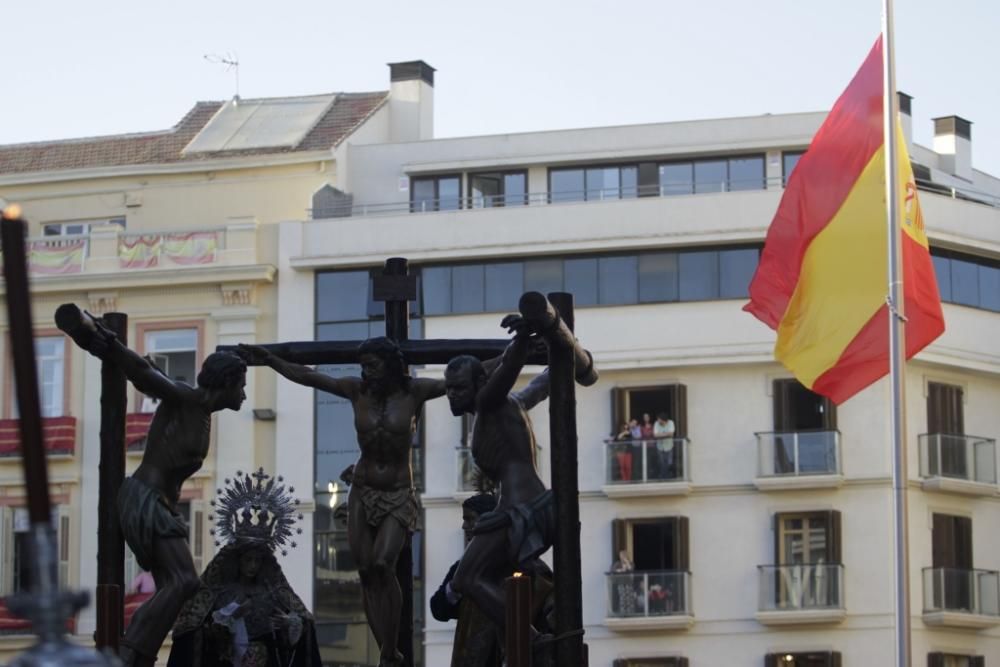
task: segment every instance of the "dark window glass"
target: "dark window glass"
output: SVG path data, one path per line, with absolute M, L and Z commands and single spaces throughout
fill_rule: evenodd
M 489 264 L 485 266 L 485 305 L 486 311 L 497 311 L 514 312 L 517 308 L 519 299 L 524 290 L 524 265 L 518 262 L 498 264 Z
M 411 210 L 417 212 L 434 210 L 436 195 L 436 179 L 430 178 L 422 178 L 420 179 L 413 179 L 411 187 Z
M 676 301 L 678 297 L 678 263 L 677 254 L 673 253 L 640 254 L 638 263 L 639 283 L 639 302 L 645 302 Z
M 717 298 L 719 293 L 718 276 L 718 253 L 714 251 L 703 251 L 699 252 L 685 252 L 680 255 L 680 274 L 679 297 L 681 301 L 703 300 Z
M 448 177 L 438 179 L 438 210 L 454 210 L 460 208 L 460 179 L 457 177 Z
M 734 191 L 764 189 L 764 160 L 761 156 L 742 158 L 733 158 L 729 160 L 729 190 Z
M 719 251 L 719 297 L 724 298 L 744 298 L 748 296 L 748 287 L 758 264 L 759 251 L 755 249 L 740 249 Z
M 620 172 L 621 190 L 621 198 L 634 198 L 638 196 L 638 167 L 622 167 Z
M 491 207 L 499 205 L 503 205 L 503 175 L 496 173 L 489 174 L 478 174 L 470 176 L 470 187 L 472 199 L 472 207 L 476 208 Z
M 538 261 L 528 261 L 524 263 L 524 287 L 526 291 L 535 291 L 546 294 L 563 290 L 563 260 L 540 260 Z
M 571 169 L 567 170 L 550 170 L 550 198 L 552 202 L 571 201 L 583 201 L 584 197 L 584 173 L 582 169 Z
M 951 261 L 949 258 L 938 256 L 931 256 L 942 301 L 951 301 L 951 272 L 950 267 Z
M 783 183 L 787 184 L 790 177 L 799 160 L 805 152 L 785 152 L 783 155 Z
M 451 267 L 429 267 L 422 269 L 421 273 L 424 309 L 426 315 L 437 315 L 446 314 L 451 311 Z
M 370 294 L 369 287 L 369 271 L 359 271 L 331 272 L 318 274 L 316 295 L 317 305 L 317 322 L 323 322 L 368 319 Z
M 722 160 L 717 161 L 702 161 L 694 163 L 695 189 L 695 193 L 723 192 L 726 191 L 727 172 L 727 162 Z
M 484 306 L 484 271 L 482 265 L 467 265 L 465 266 L 457 266 L 452 268 L 452 307 L 451 312 L 458 313 L 468 313 L 483 312 Z
M 565 290 L 574 295 L 574 305 L 579 306 L 596 305 L 598 301 L 598 261 L 594 258 L 586 259 L 569 259 L 564 261 L 564 276 Z
M 963 260 L 951 259 L 951 281 L 952 301 L 959 304 L 977 307 L 979 303 L 978 269 L 976 264 Z
M 676 164 L 667 164 L 659 166 L 660 184 L 660 191 L 661 195 L 691 194 L 694 190 L 693 171 L 693 167 L 691 163 L 678 163 Z
M 504 202 L 506 206 L 525 205 L 527 202 L 527 189 L 526 174 L 523 172 L 504 174 Z
M 1000 311 L 1000 268 L 981 265 L 978 267 L 979 277 L 980 307 L 994 311 Z
M 623 257 L 607 257 L 598 259 L 599 281 L 599 302 L 604 305 L 627 304 L 633 304 L 637 302 L 638 292 L 638 258 L 634 256 L 627 256 Z
M 620 197 L 620 187 L 619 170 L 616 166 L 615 168 L 591 168 L 586 171 L 586 200 L 593 200 L 616 199 Z

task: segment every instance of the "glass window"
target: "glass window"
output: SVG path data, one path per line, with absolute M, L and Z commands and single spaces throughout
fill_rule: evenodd
M 968 261 L 957 259 L 951 259 L 951 280 L 952 302 L 968 306 L 979 307 L 978 266 Z
M 678 297 L 678 261 L 676 253 L 640 254 L 638 263 L 639 281 L 639 302 L 649 302 L 676 301 Z
M 593 168 L 586 171 L 586 200 L 595 200 L 614 199 L 619 198 L 619 172 L 617 168 Z
M 460 179 L 457 177 L 443 177 L 438 180 L 438 210 L 455 210 L 460 208 Z
M 429 178 L 422 178 L 420 179 L 413 179 L 411 186 L 411 211 L 420 212 L 434 210 L 434 206 L 436 198 L 436 184 L 435 179 Z
M 638 303 L 638 256 L 624 256 L 622 257 L 606 257 L 598 259 L 599 291 L 599 302 L 606 305 L 627 304 Z
M 554 202 L 571 201 L 584 201 L 584 171 L 580 169 L 555 169 L 550 171 L 550 201 Z
M 452 296 L 451 313 L 470 313 L 483 312 L 484 306 L 484 271 L 482 265 L 465 265 L 452 267 Z
M 546 295 L 550 292 L 558 292 L 563 290 L 563 260 L 538 260 L 536 261 L 528 261 L 524 263 L 524 287 L 526 291 L 536 291 Z
M 367 270 L 360 271 L 343 271 L 319 273 L 317 279 L 317 321 L 322 322 L 367 319 L 369 314 L 370 290 L 369 292 L 370 276 Z
M 756 248 L 719 251 L 719 297 L 724 298 L 748 298 L 748 287 L 758 264 L 759 252 Z
M 629 167 L 622 167 L 620 175 L 621 181 L 621 198 L 634 198 L 638 196 L 638 166 L 631 166 Z
M 800 158 L 805 153 L 802 151 L 783 152 L 783 183 L 787 185 L 789 179 Z
M 935 272 L 941 299 L 944 301 L 951 301 L 951 273 L 950 268 L 951 260 L 946 257 L 932 255 L 932 260 Z
M 434 177 L 424 177 L 411 179 L 411 212 L 418 212 L 438 210 L 452 210 L 460 208 L 461 202 L 461 184 L 459 176 L 438 176 Z
M 451 267 L 428 267 L 421 270 L 421 280 L 423 296 L 424 310 L 426 315 L 438 315 L 450 313 L 451 307 Z
M 485 307 L 487 312 L 515 312 L 518 306 L 518 301 L 524 290 L 524 265 L 519 262 L 498 264 L 489 264 L 485 266 Z
M 498 173 L 492 173 L 488 174 L 477 174 L 470 176 L 470 188 L 472 196 L 472 208 L 478 208 L 490 207 L 503 205 L 503 176 Z
M 682 194 L 690 194 L 694 192 L 693 165 L 690 163 L 661 164 L 659 168 L 660 188 L 660 192 L 662 196 Z
M 563 262 L 565 291 L 573 294 L 575 306 L 597 305 L 598 301 L 598 262 L 596 258 L 588 258 L 584 259 L 568 259 Z
M 729 191 L 735 191 L 764 189 L 764 160 L 762 156 L 753 156 L 751 157 L 733 158 L 729 159 Z
M 716 161 L 700 161 L 694 163 L 695 189 L 695 193 L 726 192 L 727 170 L 727 162 L 723 160 Z
M 198 346 L 197 329 L 185 329 L 149 331 L 145 333 L 144 345 L 146 353 L 166 375 L 172 379 L 194 385 L 197 379 L 196 358 Z
M 527 205 L 527 184 L 526 173 L 522 172 L 504 174 L 504 206 Z
M 980 304 L 981 307 L 990 310 L 1000 312 L 1000 268 L 982 265 L 978 265 L 978 270 L 979 274 Z
M 716 298 L 719 294 L 718 275 L 718 253 L 714 251 L 699 251 L 680 253 L 680 265 L 679 300 L 684 301 L 704 300 Z
M 64 364 L 65 342 L 62 336 L 56 337 L 40 337 L 35 339 L 36 360 L 39 382 L 41 416 L 45 418 L 62 416 L 64 403 L 64 387 L 65 371 Z

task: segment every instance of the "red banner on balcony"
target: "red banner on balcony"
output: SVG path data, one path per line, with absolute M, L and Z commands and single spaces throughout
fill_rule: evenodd
M 163 254 L 176 264 L 187 265 L 214 263 L 216 258 L 217 244 L 217 232 L 192 232 L 184 234 L 169 234 L 164 237 L 163 246 Z
M 145 441 L 154 413 L 131 413 L 126 415 L 125 434 L 125 438 L 126 450 L 130 450 L 135 451 L 144 449 Z
M 86 239 L 79 239 L 74 241 L 57 242 L 41 241 L 32 242 L 28 244 L 28 265 L 31 273 L 43 275 L 58 275 L 82 273 L 86 246 Z
M 76 430 L 76 417 L 52 417 L 43 419 L 43 436 L 46 453 L 50 455 L 71 455 L 75 452 Z M 20 452 L 20 443 L 19 420 L 15 419 L 0 420 L 0 457 L 18 456 Z
M 149 268 L 157 266 L 162 244 L 162 235 L 144 235 L 135 237 L 120 237 L 118 250 L 120 267 L 128 269 L 141 268 Z

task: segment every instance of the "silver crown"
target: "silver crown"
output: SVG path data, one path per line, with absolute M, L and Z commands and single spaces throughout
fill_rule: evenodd
M 296 542 L 290 539 L 293 535 L 302 534 L 302 528 L 294 528 L 294 523 L 304 517 L 296 511 L 300 501 L 289 495 L 295 488 L 290 486 L 286 492 L 282 477 L 272 478 L 261 469 L 252 474 L 237 471 L 235 479 L 224 479 L 225 487 L 217 490 L 217 498 L 211 501 L 215 516 L 208 519 L 216 525 L 210 533 L 215 537 L 216 546 L 235 543 L 259 544 L 267 546 L 271 550 L 280 549 L 282 555 L 287 555 L 286 544 L 292 548 L 297 546 Z

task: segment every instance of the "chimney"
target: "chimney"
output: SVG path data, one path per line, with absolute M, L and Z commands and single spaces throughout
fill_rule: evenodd
M 972 183 L 971 146 L 971 122 L 958 116 L 953 115 L 934 119 L 935 134 L 933 147 L 935 152 L 940 155 L 940 168 L 957 177 Z
M 912 157 L 913 153 L 912 114 L 912 103 L 913 97 L 901 91 L 897 91 L 898 104 L 899 110 L 899 116 L 908 152 Z
M 389 102 L 390 124 L 390 142 L 401 142 L 433 139 L 433 101 L 434 69 L 422 60 L 396 63 L 389 63 L 390 71 L 390 91 Z

